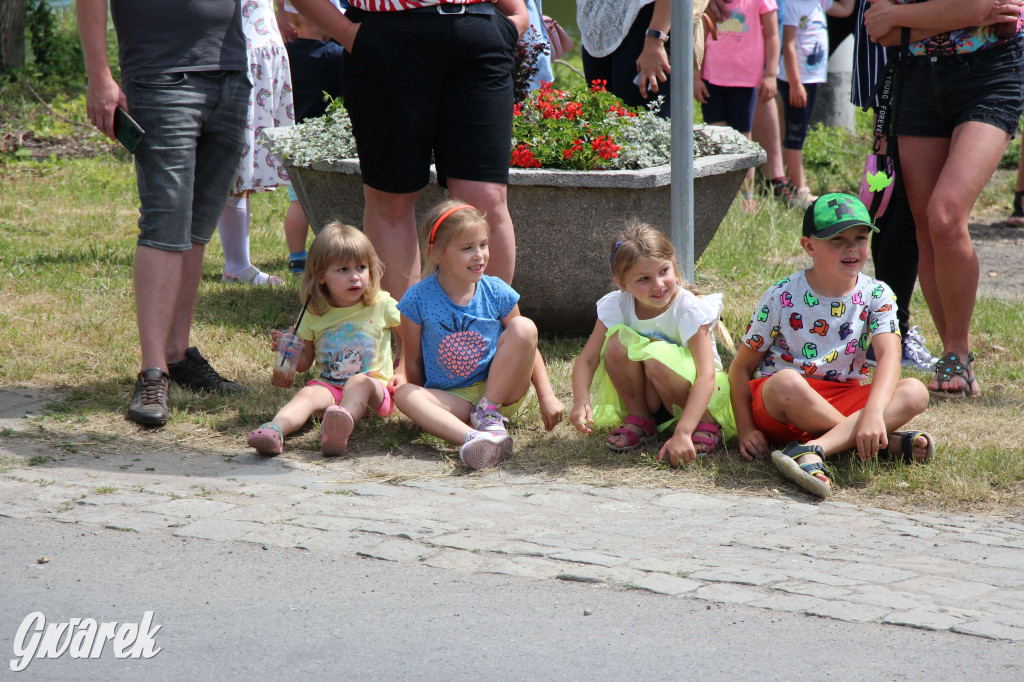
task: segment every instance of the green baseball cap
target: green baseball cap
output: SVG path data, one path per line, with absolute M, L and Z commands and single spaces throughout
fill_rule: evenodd
M 861 226 L 866 227 L 877 233 L 879 229 L 871 223 L 871 217 L 865 205 L 856 197 L 842 193 L 829 193 L 821 196 L 807 207 L 803 221 L 803 236 L 827 239 L 851 227 Z

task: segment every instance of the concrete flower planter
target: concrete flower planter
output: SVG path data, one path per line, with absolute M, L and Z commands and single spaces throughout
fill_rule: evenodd
M 613 236 L 630 220 L 637 219 L 670 233 L 670 166 L 663 166 L 633 171 L 567 171 L 536 169 L 511 169 L 508 193 L 509 210 L 516 229 L 517 264 L 513 287 L 521 294 L 520 309 L 546 333 L 563 335 L 589 333 L 595 321 L 595 302 L 613 287 L 606 256 Z M 296 192 L 315 232 L 334 219 L 359 227 L 363 216 L 363 190 L 356 159 L 303 167 L 286 165 Z M 700 256 L 712 239 L 741 184 L 746 169 L 763 164 L 765 153 L 759 149 L 746 154 L 726 154 L 694 159 L 694 236 L 695 258 Z M 445 191 L 432 182 L 421 192 L 417 206 L 418 217 L 445 198 Z M 271 140 L 290 133 L 290 128 L 266 131 Z

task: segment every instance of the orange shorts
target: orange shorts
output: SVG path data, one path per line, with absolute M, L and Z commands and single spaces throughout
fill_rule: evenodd
M 762 431 L 771 444 L 784 445 L 794 440 L 803 443 L 822 434 L 814 434 L 801 430 L 792 424 L 779 421 L 769 414 L 765 407 L 762 395 L 763 384 L 771 377 L 763 377 L 749 381 L 752 397 L 752 410 L 756 427 Z M 808 377 L 804 377 L 808 384 L 830 404 L 846 417 L 862 409 L 867 401 L 871 387 L 869 383 L 862 384 L 858 381 L 838 382 L 829 381 Z

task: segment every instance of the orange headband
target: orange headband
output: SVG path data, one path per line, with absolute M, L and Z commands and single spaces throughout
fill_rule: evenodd
M 428 244 L 432 245 L 434 243 L 436 232 L 441 224 L 452 214 L 457 211 L 464 209 L 476 210 L 476 208 L 468 204 L 463 204 L 449 209 L 440 216 L 434 224 L 429 234 Z

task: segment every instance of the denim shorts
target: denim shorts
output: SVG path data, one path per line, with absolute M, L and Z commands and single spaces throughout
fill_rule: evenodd
M 345 14 L 360 24 L 350 55 L 346 53 L 342 69 L 342 86 L 357 145 L 363 182 L 373 189 L 394 193 L 411 193 L 422 189 L 429 180 L 429 166 L 433 157 L 441 185 L 446 177 L 501 184 L 508 183 L 513 101 L 512 72 L 515 46 L 519 39 L 517 27 L 489 2 L 463 14 L 445 16 L 432 11 L 369 12 L 351 9 Z
M 950 138 L 954 129 L 965 122 L 976 121 L 996 126 L 1012 136 L 1016 133 L 1020 116 L 1024 107 L 1024 53 L 1020 39 L 1002 45 L 965 54 L 943 56 L 915 56 L 902 71 L 896 124 L 897 134 L 901 136 Z
M 205 244 L 210 241 L 228 196 L 244 146 L 250 82 L 243 71 L 210 71 L 206 72 L 176 72 L 138 76 L 123 83 L 130 114 L 146 132 L 134 155 L 140 208 L 138 245 L 167 251 L 189 250 L 192 243 Z

